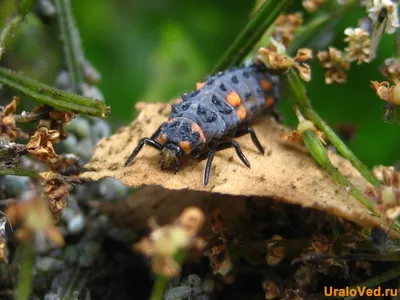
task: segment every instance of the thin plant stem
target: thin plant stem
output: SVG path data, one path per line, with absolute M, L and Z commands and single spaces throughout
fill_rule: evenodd
M 396 278 L 400 277 L 400 266 L 396 266 L 396 267 L 373 278 L 367 280 L 359 284 L 355 285 L 349 287 L 349 289 L 365 288 L 369 288 L 381 285 L 381 284 Z M 356 297 L 349 296 L 344 298 L 345 300 L 349 300 L 357 298 L 358 297 Z
M 109 112 L 109 108 L 104 103 L 104 102 L 98 99 L 89 98 L 57 89 L 22 75 L 14 71 L 0 67 L 0 83 L 34 99 L 38 102 L 55 108 L 59 110 L 78 113 L 98 117 L 106 117 Z
M 240 64 L 246 56 L 269 28 L 274 23 L 276 19 L 284 10 L 290 1 L 288 0 L 266 0 L 250 20 L 245 27 L 239 34 L 235 40 L 222 57 L 213 69 L 211 73 L 215 73 L 221 70 Z
M 166 277 L 162 275 L 157 275 L 156 278 L 152 291 L 152 296 L 151 294 L 150 300 L 159 300 L 163 299 L 163 298 L 167 284 L 168 284 L 169 278 Z
M 320 129 L 336 148 L 346 159 L 350 161 L 352 165 L 356 168 L 365 179 L 369 181 L 372 185 L 377 186 L 380 184 L 379 180 L 375 178 L 365 164 L 363 164 L 347 146 L 326 123 L 311 107 L 301 109 L 305 117 L 314 123 L 318 129 Z
M 25 169 L 17 168 L 3 168 L 1 169 L 0 170 L 0 176 L 9 175 L 19 176 L 23 176 L 28 177 L 35 178 L 39 177 L 39 173 L 35 171 Z
M 376 216 L 378 217 L 379 215 L 375 210 L 375 209 L 371 202 L 366 198 L 365 197 L 362 192 L 358 189 L 340 172 L 330 163 L 329 165 L 325 167 L 325 168 L 330 175 L 341 185 L 345 187 L 349 193 L 351 195 L 356 199 L 365 207 Z
M 161 300 L 163 299 L 166 288 L 169 281 L 169 278 L 161 274 L 157 274 L 156 277 L 155 282 L 153 286 L 151 297 L 148 299 L 153 300 Z M 185 257 L 185 251 L 181 250 L 175 255 L 174 259 L 176 263 L 180 266 L 181 266 Z
M 351 9 L 358 6 L 358 1 L 349 1 L 343 5 L 339 5 L 335 11 L 325 12 L 317 15 L 311 19 L 305 24 L 301 26 L 297 29 L 295 35 L 295 39 L 291 43 L 288 53 L 294 56 L 298 49 L 299 48 L 303 47 L 314 38 L 321 32 L 330 24 L 333 22 L 335 22 Z
M 362 176 L 373 185 L 377 187 L 380 183 L 379 180 L 374 177 L 370 171 L 355 155 L 341 140 L 336 134 L 316 112 L 312 108 L 303 83 L 302 82 L 295 71 L 292 69 L 283 77 L 286 89 L 288 89 L 292 99 L 298 106 L 303 115 L 309 120 L 314 123 L 317 128 L 322 131 L 325 135 L 342 155 L 351 162 L 353 166 L 357 169 Z
M 397 30 L 395 34 L 394 44 L 395 50 L 395 54 L 396 58 L 400 59 L 400 30 Z
M 57 11 L 57 16 L 61 38 L 63 43 L 63 48 L 68 71 L 71 80 L 70 84 L 73 91 L 79 94 L 81 85 L 83 78 L 83 63 L 84 57 L 80 39 L 79 32 L 75 24 L 75 21 L 73 17 L 70 0 L 55 0 L 55 4 Z
M 5 51 L 6 40 L 13 34 L 23 20 L 25 16 L 29 11 L 32 7 L 35 2 L 36 1 L 30 0 L 23 0 L 19 5 L 17 14 L 7 23 L 3 29 L 0 34 L 0 60 L 1 60 L 2 55 Z
M 12 34 L 18 26 L 23 19 L 23 16 L 21 15 L 17 15 L 11 19 L 6 25 L 0 34 L 0 60 L 2 56 L 2 55 L 5 51 L 5 47 L 7 38 L 12 35 Z
M 28 300 L 31 293 L 32 277 L 32 268 L 34 263 L 35 255 L 35 251 L 32 244 L 28 243 L 24 243 L 19 246 L 20 247 L 19 251 L 20 257 L 20 267 L 18 275 L 18 284 L 16 292 L 16 300 Z

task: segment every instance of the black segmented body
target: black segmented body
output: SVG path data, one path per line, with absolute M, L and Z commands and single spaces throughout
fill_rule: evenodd
M 265 98 L 272 97 L 276 102 L 279 92 L 278 77 L 273 75 L 262 66 L 252 65 L 251 66 L 232 69 L 209 78 L 201 89 L 181 96 L 183 100 L 180 104 L 173 105 L 169 120 L 181 117 L 189 119 L 197 123 L 202 130 L 206 139 L 206 143 L 215 138 L 221 138 L 229 131 L 254 118 L 254 117 L 267 109 Z M 227 100 L 228 95 L 233 92 L 237 93 L 241 101 L 240 105 L 245 109 L 246 117 L 241 120 L 236 112 L 238 108 L 231 105 Z M 264 90 L 261 84 L 261 80 L 265 80 L 271 84 L 271 90 L 268 91 Z
M 152 146 L 162 153 L 161 167 L 178 170 L 182 156 L 190 154 L 195 157 L 208 159 L 204 176 L 204 184 L 207 184 L 212 162 L 215 152 L 233 147 L 239 157 L 246 166 L 250 167 L 249 163 L 242 152 L 239 145 L 233 141 L 227 141 L 226 137 L 235 137 L 250 134 L 252 140 L 260 152 L 264 153 L 263 148 L 259 142 L 254 131 L 249 127 L 243 126 L 263 111 L 272 110 L 279 96 L 279 81 L 277 76 L 272 74 L 264 65 L 252 65 L 244 67 L 235 68 L 208 78 L 205 83 L 199 84 L 199 88 L 195 91 L 182 95 L 182 102 L 173 106 L 167 122 L 164 122 L 150 138 L 142 138 L 126 162 L 125 167 L 130 164 L 145 144 Z

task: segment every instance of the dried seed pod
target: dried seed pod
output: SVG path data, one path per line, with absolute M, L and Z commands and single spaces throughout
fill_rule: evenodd
M 280 246 L 279 242 L 283 240 L 283 237 L 282 237 L 278 235 L 274 235 L 271 239 L 266 241 L 266 249 L 267 251 L 266 260 L 269 265 L 274 265 L 278 264 L 285 258 L 286 248 L 287 247 L 281 246 Z

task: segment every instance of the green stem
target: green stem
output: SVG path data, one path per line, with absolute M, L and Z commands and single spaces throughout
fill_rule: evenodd
M 221 70 L 240 64 L 247 55 L 262 36 L 275 21 L 277 17 L 281 14 L 289 2 L 289 0 L 266 0 L 260 8 L 256 12 L 245 27 L 239 34 L 233 43 L 228 49 L 220 60 L 213 69 L 211 73 L 215 73 Z
M 303 83 L 302 82 L 295 71 L 292 68 L 283 78 L 287 90 L 292 99 L 298 106 L 303 115 L 309 120 L 313 122 L 318 129 L 322 131 L 325 135 L 342 155 L 351 162 L 354 167 L 358 170 L 360 174 L 374 186 L 377 186 L 381 183 L 373 176 L 369 170 L 354 154 L 340 139 L 336 134 L 316 112 L 312 108 Z
M 306 24 L 300 27 L 296 31 L 296 35 L 295 39 L 291 42 L 290 47 L 287 51 L 290 55 L 295 55 L 298 49 L 306 45 L 311 40 L 315 37 L 318 32 L 322 31 L 323 28 L 332 21 L 332 14 L 324 14 L 315 17 Z
M 341 140 L 336 134 L 317 113 L 310 107 L 305 107 L 301 109 L 305 117 L 314 123 L 318 129 L 320 129 L 336 148 L 346 159 L 350 161 L 353 166 L 358 170 L 361 175 L 373 185 L 377 187 L 380 183 L 379 180 L 375 178 L 365 164 L 363 164 L 347 146 Z
M 295 38 L 292 42 L 287 52 L 291 55 L 295 55 L 298 49 L 308 44 L 316 35 L 324 30 L 329 23 L 336 22 L 341 17 L 349 10 L 358 6 L 358 1 L 350 1 L 343 5 L 339 5 L 336 10 L 329 12 L 324 12 L 314 17 L 307 23 L 298 28 L 295 33 Z
M 391 280 L 399 277 L 400 275 L 400 266 L 398 266 L 394 268 L 375 277 L 356 285 L 350 286 L 349 289 L 357 289 L 357 287 L 364 288 L 362 287 L 370 288 L 374 287 Z M 358 297 L 356 297 L 349 296 L 344 298 L 345 300 L 349 300 L 353 299 Z M 384 292 L 383 289 L 382 287 L 382 292 Z
M 6 41 L 15 31 L 24 18 L 27 13 L 29 12 L 33 5 L 35 1 L 31 0 L 25 0 L 20 3 L 20 4 L 18 8 L 18 12 L 6 25 L 0 34 L 0 60 L 1 60 L 2 55 L 5 51 L 5 47 Z
M 105 117 L 109 112 L 103 101 L 74 94 L 49 86 L 10 70 L 0 67 L 0 83 L 26 95 L 41 103 L 55 108 L 60 110 L 98 117 Z
M 5 51 L 5 46 L 7 38 L 13 33 L 23 19 L 23 16 L 19 15 L 17 15 L 11 19 L 6 25 L 2 31 L 0 35 L 0 60 L 2 56 L 2 55 Z
M 18 276 L 18 286 L 16 292 L 16 300 L 28 300 L 31 292 L 32 276 L 32 268 L 34 263 L 35 257 L 35 251 L 32 245 L 27 243 L 25 243 L 18 246 L 21 248 L 19 252 L 20 256 L 20 266 Z
M 376 216 L 378 217 L 380 215 L 375 211 L 374 207 L 369 200 L 364 197 L 363 193 L 359 190 L 341 173 L 331 164 L 329 164 L 329 165 L 325 167 L 327 171 L 338 183 L 346 188 L 350 194 L 351 195 L 356 199 L 365 207 Z
M 162 300 L 169 280 L 169 278 L 163 275 L 157 273 L 156 277 L 155 282 L 153 286 L 151 297 L 148 299 L 153 300 Z M 182 264 L 185 257 L 185 252 L 182 250 L 175 255 L 174 259 L 176 263 L 180 266 Z
M 161 275 L 157 275 L 156 278 L 156 280 L 152 290 L 152 294 L 150 298 L 150 300 L 159 300 L 163 299 L 164 294 L 169 278 L 166 277 Z
M 9 175 L 20 176 L 24 176 L 34 178 L 39 177 L 39 173 L 35 171 L 25 169 L 15 168 L 2 168 L 4 169 L 0 169 L 0 176 Z
M 400 59 L 400 30 L 397 30 L 395 34 L 394 44 L 395 48 L 395 57 L 399 59 Z
M 59 27 L 60 32 L 63 43 L 64 53 L 69 74 L 71 82 L 70 82 L 72 90 L 77 93 L 79 93 L 81 84 L 83 79 L 82 69 L 84 57 L 80 39 L 79 32 L 75 24 L 75 21 L 72 14 L 71 5 L 71 0 L 55 0 L 55 4 L 57 11 L 57 15 Z
M 331 175 L 339 184 L 347 189 L 349 193 L 365 207 L 376 216 L 378 216 L 373 206 L 369 200 L 365 198 L 363 194 L 339 171 L 333 166 L 327 154 L 327 152 L 324 146 L 320 140 L 315 134 L 312 130 L 308 129 L 303 132 L 302 133 L 303 140 L 306 147 L 313 157 L 317 163 Z

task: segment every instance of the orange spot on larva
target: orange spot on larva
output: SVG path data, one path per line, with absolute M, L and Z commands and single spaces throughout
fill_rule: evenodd
M 166 134 L 162 134 L 160 138 L 162 144 L 166 144 L 168 140 L 168 139 Z
M 265 98 L 265 102 L 267 107 L 268 107 L 272 106 L 275 102 L 275 99 L 271 96 L 269 96 Z
M 189 154 L 191 151 L 191 146 L 189 141 L 183 141 L 178 144 L 181 149 L 186 153 L 184 154 Z
M 226 97 L 227 102 L 234 107 L 239 106 L 241 102 L 240 96 L 236 93 L 237 92 L 231 91 Z
M 196 132 L 199 133 L 200 137 L 199 136 L 200 143 L 204 143 L 206 141 L 203 131 L 199 126 L 199 125 L 193 122 L 192 125 L 192 133 Z
M 198 90 L 202 88 L 205 84 L 205 82 L 197 82 L 196 85 L 196 89 Z
M 270 91 L 272 88 L 272 86 L 270 82 L 266 80 L 261 80 L 260 82 L 262 87 L 264 91 Z
M 241 121 L 245 119 L 247 114 L 246 110 L 243 106 L 239 106 L 236 111 L 236 112 L 238 116 Z

